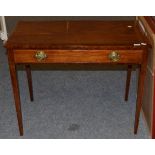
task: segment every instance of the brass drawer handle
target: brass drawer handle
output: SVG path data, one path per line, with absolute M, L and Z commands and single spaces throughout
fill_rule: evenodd
M 116 52 L 118 51 L 112 51 L 108 56 L 109 59 L 113 62 L 118 62 L 120 59 L 120 55 Z
M 47 56 L 45 52 L 43 51 L 37 51 L 35 55 L 35 58 L 39 61 L 41 61 L 47 58 Z

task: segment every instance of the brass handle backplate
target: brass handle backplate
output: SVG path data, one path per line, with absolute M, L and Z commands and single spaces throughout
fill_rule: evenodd
M 45 52 L 43 51 L 37 51 L 35 55 L 35 58 L 39 61 L 41 61 L 47 58 L 47 56 Z
M 120 60 L 120 56 L 117 51 L 112 51 L 108 56 L 109 59 L 113 62 L 118 62 Z

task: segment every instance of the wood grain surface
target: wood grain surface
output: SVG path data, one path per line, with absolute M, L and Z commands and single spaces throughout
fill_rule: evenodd
M 112 49 L 114 45 L 115 47 L 127 49 L 134 48 L 140 49 L 145 47 L 143 46 L 134 46 L 134 44 L 140 44 L 148 41 L 139 30 L 137 24 L 133 21 L 39 21 L 35 22 L 31 21 L 22 21 L 18 23 L 5 46 L 8 48 L 21 49 L 59 49 L 108 49 L 106 48 Z

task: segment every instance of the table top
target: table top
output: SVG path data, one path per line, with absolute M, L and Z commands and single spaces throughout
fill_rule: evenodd
M 140 49 L 145 47 L 143 46 L 134 46 L 134 44 L 148 43 L 147 38 L 143 34 L 138 26 L 135 21 L 20 21 L 16 26 L 5 45 L 6 48 L 11 49 L 106 49 L 111 49 L 115 48 L 124 49 L 131 49 L 136 48 Z

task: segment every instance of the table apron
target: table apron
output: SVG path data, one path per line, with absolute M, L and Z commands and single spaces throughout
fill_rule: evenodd
M 143 60 L 143 54 L 144 50 L 13 50 L 14 60 L 15 63 L 121 63 L 119 64 L 126 63 L 141 64 Z M 37 52 L 38 52 L 41 51 L 47 56 L 44 59 L 40 60 L 39 61 L 36 57 Z M 118 60 L 114 61 L 112 61 L 109 57 L 109 55 L 113 52 L 117 53 L 119 57 Z

